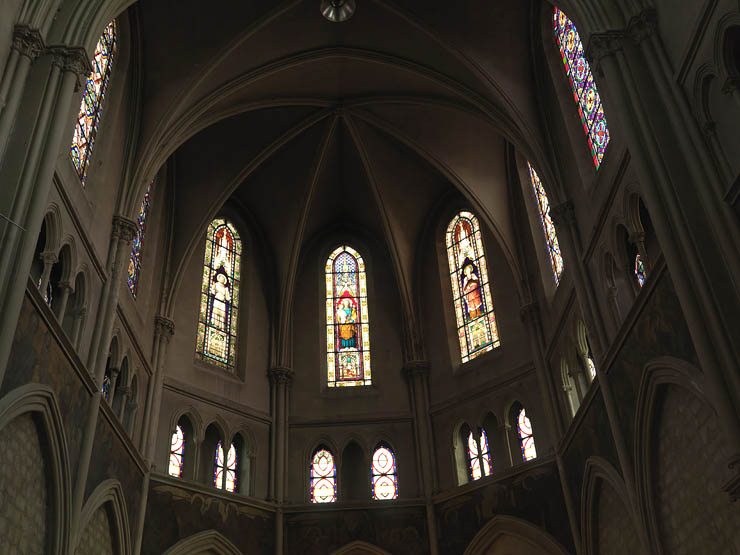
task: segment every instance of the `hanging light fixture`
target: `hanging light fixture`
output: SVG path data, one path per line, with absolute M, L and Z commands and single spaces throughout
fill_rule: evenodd
M 328 20 L 332 22 L 344 22 L 351 18 L 356 9 L 356 4 L 355 0 L 322 0 L 321 2 L 320 9 L 323 16 Z

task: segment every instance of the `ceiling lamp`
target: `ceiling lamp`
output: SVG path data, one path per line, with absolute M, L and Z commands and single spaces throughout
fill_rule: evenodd
M 355 0 L 322 0 L 320 8 L 323 16 L 328 20 L 332 22 L 344 22 L 351 18 L 354 13 L 356 8 L 356 4 Z

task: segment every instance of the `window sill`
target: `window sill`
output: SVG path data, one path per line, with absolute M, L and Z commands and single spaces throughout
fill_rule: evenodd
M 244 385 L 244 379 L 237 374 L 236 373 L 214 364 L 211 364 L 197 356 L 194 359 L 194 366 L 199 370 L 214 374 L 221 378 Z
M 471 372 L 483 370 L 485 368 L 494 361 L 503 356 L 502 354 L 504 347 L 500 345 L 492 350 L 480 355 L 473 359 L 465 363 L 459 363 L 453 367 L 453 376 L 460 376 Z

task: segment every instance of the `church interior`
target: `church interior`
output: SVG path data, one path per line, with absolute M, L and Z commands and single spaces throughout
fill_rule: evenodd
M 221 0 L 3 0 L 0 4 L 0 554 L 222 555 L 479 555 L 740 554 L 740 4 L 735 0 L 465 0 Z

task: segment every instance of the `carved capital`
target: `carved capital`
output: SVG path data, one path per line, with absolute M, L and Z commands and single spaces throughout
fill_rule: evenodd
M 82 318 L 86 315 L 88 310 L 86 306 L 83 306 L 76 311 L 76 316 Z
M 73 286 L 72 282 L 68 281 L 63 281 L 58 283 L 58 287 L 63 290 L 67 290 L 71 291 L 73 290 Z
M 723 94 L 728 95 L 733 95 L 737 93 L 740 88 L 740 80 L 736 77 L 729 77 L 725 82 L 721 90 Z
M 173 321 L 161 315 L 158 315 L 154 317 L 155 323 L 155 335 L 158 337 L 164 337 L 168 340 L 173 334 L 174 336 L 175 325 Z
M 112 233 L 114 237 L 126 243 L 130 243 L 136 235 L 138 231 L 138 227 L 136 222 L 124 216 L 119 215 L 113 217 L 113 228 Z
M 133 411 L 134 409 L 135 411 L 138 407 L 138 403 L 136 400 L 132 399 L 130 399 L 127 404 L 127 408 Z
M 45 251 L 40 254 L 40 259 L 43 261 L 44 265 L 48 265 L 50 266 L 58 262 L 58 257 L 56 253 L 52 251 Z
M 402 375 L 408 380 L 412 379 L 416 376 L 423 377 L 428 377 L 430 373 L 430 362 L 425 360 L 412 360 L 405 363 L 402 369 Z
M 120 374 L 120 368 L 119 368 L 112 367 L 108 369 L 108 372 L 110 376 L 111 382 L 115 381 L 116 377 Z
M 116 389 L 116 393 L 120 393 L 124 396 L 126 396 L 130 395 L 131 391 L 132 391 L 130 387 L 128 386 L 121 386 Z
M 561 227 L 569 226 L 575 224 L 575 212 L 573 202 L 568 200 L 551 208 L 551 216 L 556 226 Z
M 533 301 L 523 305 L 520 308 L 520 316 L 523 322 L 528 323 L 534 322 L 539 316 L 539 308 L 537 302 Z
M 632 40 L 639 45 L 640 43 L 656 34 L 657 24 L 657 16 L 654 9 L 646 9 L 631 19 L 628 25 L 627 30 Z
M 294 372 L 292 369 L 285 367 L 274 367 L 269 369 L 267 373 L 270 380 L 271 384 L 276 385 L 290 385 L 290 384 L 294 378 Z
M 24 24 L 16 24 L 14 28 L 12 48 L 16 50 L 22 55 L 28 57 L 31 61 L 35 60 L 44 49 L 44 42 L 39 30 Z
M 714 136 L 716 132 L 716 122 L 709 120 L 702 123 L 701 129 L 705 137 L 710 138 Z
M 607 57 L 613 55 L 617 52 L 622 50 L 622 45 L 623 33 L 616 31 L 609 31 L 605 32 L 592 34 L 589 40 L 586 50 L 587 57 L 594 71 L 599 74 L 603 73 L 601 67 L 602 60 Z
M 629 235 L 628 239 L 631 244 L 636 245 L 641 244 L 639 243 L 644 243 L 645 239 L 645 233 L 643 232 L 631 232 Z
M 72 72 L 76 77 L 76 86 L 75 91 L 80 91 L 81 83 L 85 81 L 92 70 L 91 64 L 85 49 L 81 47 L 70 47 L 62 45 L 52 45 L 47 48 L 47 52 L 52 56 L 52 63 L 60 68 L 64 72 Z

